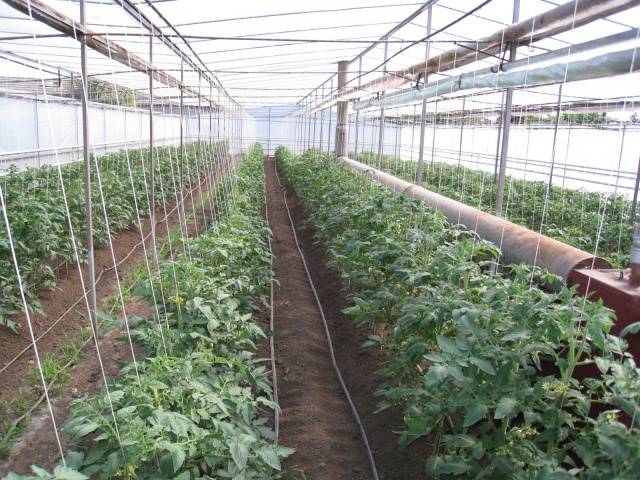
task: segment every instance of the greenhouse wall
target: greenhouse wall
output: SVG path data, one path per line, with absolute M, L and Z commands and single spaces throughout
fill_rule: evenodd
M 2 96 L 0 100 L 0 109 L 5 113 L 0 120 L 0 171 L 4 171 L 11 165 L 21 168 L 75 161 L 81 159 L 82 141 L 81 104 L 75 101 L 14 96 Z M 93 103 L 89 107 L 91 152 L 98 155 L 126 148 L 139 148 L 149 145 L 149 110 L 118 107 L 110 105 Z M 154 136 L 156 145 L 177 145 L 180 140 L 180 120 L 176 106 L 166 106 L 167 113 L 154 112 Z M 201 114 L 200 135 L 202 139 L 226 137 L 233 127 L 232 123 L 240 120 L 219 120 L 214 116 L 210 123 L 208 111 Z M 187 142 L 198 139 L 198 119 L 192 111 L 190 116 L 186 118 L 184 134 Z M 242 135 L 237 139 L 242 141 L 242 149 L 246 148 L 252 141 L 255 130 L 248 116 L 242 124 Z

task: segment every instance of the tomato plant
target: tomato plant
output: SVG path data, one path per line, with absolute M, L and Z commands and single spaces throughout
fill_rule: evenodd
M 631 479 L 640 477 L 640 431 L 635 422 L 640 412 L 640 374 L 622 339 L 608 334 L 615 317 L 599 302 L 584 301 L 566 286 L 555 292 L 547 287 L 558 279 L 544 270 L 523 265 L 496 265 L 497 249 L 463 228 L 449 224 L 441 213 L 412 198 L 391 192 L 314 151 L 298 157 L 280 147 L 275 156 L 299 195 L 332 259 L 331 263 L 341 271 L 354 303 L 346 311 L 357 324 L 370 326 L 373 332 L 366 345 L 383 350 L 386 359 L 381 370 L 380 409 L 399 406 L 404 410 L 404 428 L 399 437 L 402 448 L 420 438 L 432 443 L 431 454 L 425 460 L 427 473 L 435 478 L 544 479 Z M 585 365 L 596 365 L 601 377 L 577 380 L 573 372 Z
M 55 286 L 55 265 L 64 262 L 74 263 L 70 224 L 81 255 L 85 253 L 84 241 L 86 235 L 82 162 L 76 162 L 62 166 L 59 174 L 57 167 L 46 166 L 19 171 L 11 169 L 1 180 L 17 258 L 31 308 L 40 309 L 38 290 Z M 117 151 L 101 157 L 92 163 L 92 199 L 94 207 L 93 225 L 96 248 L 108 243 L 107 227 L 102 210 L 102 202 L 97 182 L 96 163 L 98 163 L 110 230 L 114 233 L 136 225 L 136 201 L 141 215 L 148 216 L 149 208 L 147 196 L 150 165 L 149 150 Z M 175 148 L 157 147 L 156 193 L 156 207 L 162 206 L 164 189 L 167 202 L 174 200 L 173 189 L 184 189 L 196 180 L 197 145 L 186 145 L 184 163 L 179 160 Z M 0 298 L 0 324 L 17 333 L 17 327 L 13 318 L 22 308 L 5 225 L 0 223 L 0 286 L 3 294 Z M 226 141 L 215 146 L 221 155 L 227 150 Z M 68 205 L 70 218 L 66 218 L 65 195 Z M 130 176 L 127 163 L 132 167 Z
M 160 306 L 162 333 L 155 319 L 132 319 L 132 334 L 137 343 L 143 346 L 148 356 L 138 362 L 139 381 L 133 363 L 126 366 L 121 377 L 110 382 L 110 397 L 118 423 L 116 431 L 106 393 L 74 402 L 65 428 L 74 448 L 66 456 L 67 469 L 58 468 L 51 473 L 36 468 L 34 478 L 10 474 L 7 479 L 36 478 L 67 479 L 101 478 L 162 479 L 174 478 L 182 480 L 224 478 L 247 479 L 286 478 L 281 462 L 293 451 L 273 442 L 273 433 L 260 411 L 279 408 L 271 399 L 271 387 L 263 362 L 255 358 L 256 342 L 266 336 L 252 320 L 260 301 L 266 301 L 270 277 L 270 254 L 267 243 L 269 229 L 263 216 L 264 200 L 261 147 L 254 147 L 239 169 L 237 192 L 228 215 L 220 219 L 217 227 L 190 242 L 174 262 L 168 259 L 162 262 L 161 270 L 152 281 L 141 284 L 138 290 L 152 302 L 151 288 L 166 280 L 166 304 Z M 163 353 L 161 333 L 169 354 Z

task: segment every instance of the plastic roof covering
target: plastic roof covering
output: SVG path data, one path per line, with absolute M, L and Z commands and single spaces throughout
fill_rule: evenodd
M 406 0 L 329 0 L 264 2 L 260 0 L 243 0 L 232 2 L 193 0 L 155 0 L 154 5 L 183 35 L 283 39 L 276 41 L 256 41 L 221 39 L 188 39 L 190 45 L 215 74 L 231 97 L 245 107 L 293 104 L 336 72 L 338 60 L 353 58 L 369 45 L 365 43 L 307 43 L 304 39 L 351 40 L 376 40 L 423 4 Z M 59 37 L 0 41 L 0 71 L 7 76 L 54 78 L 58 67 L 78 73 L 80 69 L 79 43 L 73 39 Z M 87 0 L 88 27 L 94 31 L 107 34 L 108 38 L 148 61 L 149 38 L 135 35 L 148 32 L 118 5 L 109 0 Z M 431 56 L 454 47 L 453 41 L 481 38 L 511 23 L 513 0 L 494 0 L 475 13 L 432 37 Z M 517 50 L 520 58 L 640 26 L 640 6 Z M 562 98 L 568 101 L 616 97 L 633 98 L 640 96 L 640 78 L 637 73 L 613 78 L 572 83 L 565 86 Z M 148 93 L 148 77 L 90 49 L 88 63 L 89 73 L 97 78 Z M 0 1 L 0 36 L 42 34 L 57 34 L 54 30 L 21 14 Z M 482 0 L 439 0 L 433 8 L 432 31 L 437 31 L 480 4 Z M 425 12 L 391 36 L 388 51 L 390 56 L 426 35 L 427 12 Z M 514 105 L 554 103 L 558 86 L 547 86 L 518 91 L 514 98 Z M 156 38 L 154 42 L 153 65 L 179 78 L 180 58 Z M 390 60 L 386 69 L 393 71 L 424 60 L 426 44 L 418 42 Z M 380 43 L 362 58 L 363 82 L 380 76 L 385 46 Z M 528 18 L 569 0 L 522 0 L 520 18 Z M 476 92 L 466 100 L 466 108 L 489 108 L 500 102 L 502 92 Z M 432 81 L 497 64 L 500 59 L 486 58 L 473 64 L 429 76 Z M 79 22 L 79 0 L 43 0 L 46 4 Z M 144 0 L 134 0 L 141 11 L 166 34 L 175 34 Z M 6 60 L 7 51 L 40 62 L 43 67 L 29 68 Z M 155 83 L 154 94 L 160 101 L 179 96 L 179 90 Z M 198 87 L 198 73 L 185 69 L 184 79 L 187 86 Z M 461 109 L 462 100 L 452 100 L 438 107 L 452 110 Z M 196 59 L 181 39 L 173 37 L 173 41 L 197 63 Z M 394 108 L 399 114 L 413 111 L 413 106 Z M 209 95 L 209 86 L 202 82 L 203 94 Z M 330 93 L 331 83 L 327 81 L 324 94 Z M 358 61 L 351 65 L 352 73 L 358 70 Z M 293 15 L 278 15 L 301 11 L 314 11 Z M 195 96 L 186 103 L 197 104 Z M 218 92 L 214 87 L 212 97 L 217 98 Z M 253 20 L 240 17 L 259 16 Z

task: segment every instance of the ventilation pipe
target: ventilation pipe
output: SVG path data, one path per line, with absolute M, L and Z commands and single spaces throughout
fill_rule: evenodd
M 369 177 L 394 191 L 421 199 L 430 206 L 441 211 L 451 223 L 463 225 L 470 230 L 475 232 L 482 238 L 493 243 L 500 248 L 502 257 L 506 263 L 523 263 L 540 266 L 561 277 L 566 281 L 577 268 L 612 268 L 608 262 L 591 254 L 516 224 L 430 191 L 424 188 L 345 157 L 339 157 L 339 161 L 353 170 Z

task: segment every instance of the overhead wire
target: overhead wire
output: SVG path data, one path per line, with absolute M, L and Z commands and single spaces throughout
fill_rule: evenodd
M 370 5 L 329 9 L 321 9 L 301 11 L 285 12 L 270 14 L 265 14 L 239 17 L 235 17 L 219 19 L 203 20 L 195 22 L 188 22 L 175 24 L 177 27 L 207 24 L 249 20 L 287 16 L 291 16 L 324 13 L 331 13 L 360 10 L 379 9 L 408 6 L 420 5 L 420 2 L 416 3 L 400 3 L 392 4 Z

